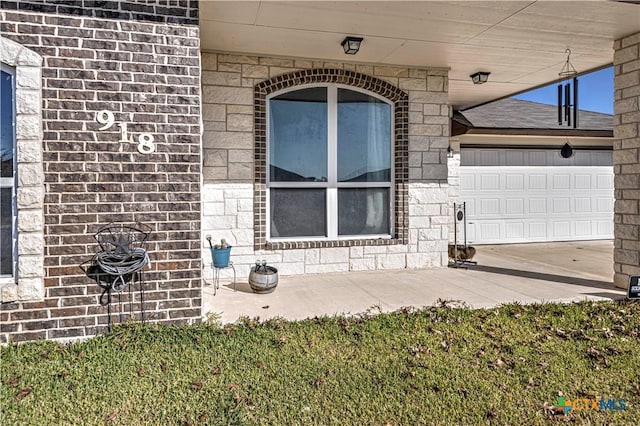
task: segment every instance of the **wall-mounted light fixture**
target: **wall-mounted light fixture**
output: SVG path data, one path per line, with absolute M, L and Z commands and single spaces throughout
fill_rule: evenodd
M 561 156 L 566 159 L 570 158 L 573 156 L 574 152 L 573 148 L 567 141 L 563 146 L 560 151 Z
M 483 84 L 487 82 L 490 74 L 490 72 L 477 72 L 469 76 L 471 77 L 474 84 Z
M 451 146 L 449 145 L 447 149 L 447 157 L 449 158 L 453 158 L 454 156 L 454 152 Z
M 344 50 L 344 53 L 354 55 L 359 51 L 361 43 L 364 39 L 360 37 L 347 36 L 342 42 L 341 44 Z

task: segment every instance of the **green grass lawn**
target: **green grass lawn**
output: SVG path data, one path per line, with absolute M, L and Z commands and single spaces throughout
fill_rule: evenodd
M 298 322 L 245 320 L 238 325 L 222 327 L 210 323 L 192 327 L 120 326 L 108 335 L 73 344 L 64 345 L 42 341 L 1 348 L 1 424 L 45 425 L 49 424 L 196 425 L 202 424 L 341 425 L 493 424 L 528 425 L 556 423 L 633 425 L 640 419 L 640 303 L 585 302 L 576 304 L 510 305 L 488 310 L 440 307 L 346 318 L 321 318 Z M 574 410 L 564 417 L 551 414 L 560 391 L 566 399 L 625 399 L 626 410 Z

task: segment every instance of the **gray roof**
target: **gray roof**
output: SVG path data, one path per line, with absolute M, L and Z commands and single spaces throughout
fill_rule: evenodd
M 509 98 L 504 99 L 461 111 L 456 111 L 452 120 L 466 127 L 473 128 L 500 129 L 532 129 L 565 130 L 574 128 L 566 125 L 558 125 L 557 114 L 557 106 Z M 613 115 L 582 110 L 579 110 L 578 119 L 578 130 L 588 130 L 613 131 Z

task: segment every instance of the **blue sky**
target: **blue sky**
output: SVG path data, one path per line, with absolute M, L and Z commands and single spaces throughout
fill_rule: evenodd
M 579 109 L 584 110 L 613 114 L 613 95 L 614 91 L 613 84 L 614 79 L 612 66 L 601 70 L 582 75 L 578 77 L 579 83 Z M 514 96 L 515 99 L 527 100 L 537 102 L 554 105 L 557 105 L 557 82 L 548 86 Z

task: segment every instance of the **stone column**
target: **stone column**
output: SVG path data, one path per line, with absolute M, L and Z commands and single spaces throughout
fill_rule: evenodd
M 640 141 L 640 32 L 617 40 L 614 44 L 614 85 L 615 89 L 614 102 L 614 162 L 615 184 L 614 232 L 615 238 L 614 261 L 614 284 L 618 287 L 627 288 L 629 275 L 640 275 L 640 214 L 639 210 L 640 190 L 640 159 L 639 155 Z

